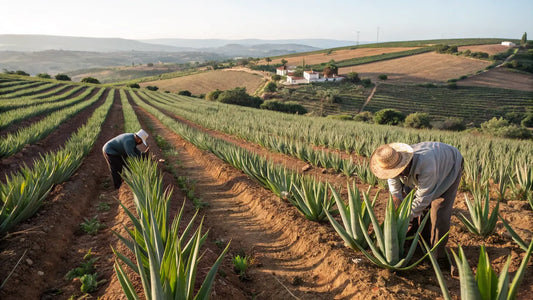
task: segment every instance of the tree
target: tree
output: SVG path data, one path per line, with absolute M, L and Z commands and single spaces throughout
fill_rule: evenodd
M 330 60 L 325 68 L 324 67 L 323 73 L 325 77 L 333 77 L 337 75 L 338 75 L 338 68 L 334 60 Z
M 55 77 L 56 80 L 67 81 L 71 81 L 71 79 L 68 75 L 64 74 L 57 74 Z
M 349 72 L 346 77 L 349 82 L 354 83 L 359 83 L 361 80 L 357 72 Z
M 383 109 L 375 113 L 374 118 L 374 122 L 378 124 L 395 125 L 397 125 L 405 119 L 405 115 L 399 111 L 395 109 Z
M 289 62 L 285 59 L 282 59 L 281 62 L 283 66 L 287 66 L 285 65 Z
M 45 73 L 41 73 L 37 74 L 37 77 L 47 79 L 51 79 L 51 76 L 49 74 Z
M 268 66 L 269 64 L 272 60 L 270 57 L 266 57 L 265 60 L 267 63 Z
M 159 88 L 157 86 L 153 86 L 149 85 L 150 86 L 146 86 L 146 90 L 147 89 L 151 91 L 157 91 Z
M 273 77 L 271 77 L 273 81 L 278 81 L 282 79 L 282 76 L 277 74 L 273 75 L 271 76 Z
M 527 34 L 525 31 L 524 33 L 521 40 L 521 46 L 525 47 L 527 43 Z
M 215 90 L 210 92 L 209 92 L 205 95 L 205 99 L 209 101 L 217 101 L 218 97 L 218 96 L 223 92 L 218 89 Z
M 246 93 L 246 89 L 243 87 L 238 87 L 231 90 L 227 90 L 223 92 L 218 96 L 217 101 L 228 104 L 232 104 L 251 107 L 258 108 L 263 102 L 260 98 L 251 96 Z
M 23 76 L 29 76 L 31 75 L 26 72 L 21 70 L 17 70 L 15 73 L 15 74 Z
M 140 88 L 140 85 L 137 83 L 130 83 L 132 84 L 128 84 L 127 87 L 132 88 L 138 88 L 136 89 Z
M 267 92 L 276 92 L 277 88 L 277 85 L 273 82 L 268 82 L 265 86 L 264 91 Z
M 99 80 L 95 78 L 91 77 L 86 77 L 82 79 L 81 82 L 87 83 L 100 84 Z
M 428 129 L 432 128 L 431 123 L 431 118 L 429 114 L 427 113 L 416 112 L 416 113 L 409 114 L 405 119 L 404 126 L 410 128 L 424 129 Z
M 193 95 L 192 94 L 190 91 L 186 90 L 180 90 L 178 93 L 178 95 L 189 96 L 189 97 Z

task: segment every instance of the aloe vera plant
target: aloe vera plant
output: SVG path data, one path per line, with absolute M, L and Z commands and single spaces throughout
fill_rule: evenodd
M 512 238 L 519 246 L 521 248 L 525 251 L 527 251 L 527 244 L 505 220 L 500 214 L 499 216 L 504 226 L 507 230 L 511 236 Z
M 485 192 L 485 197 L 480 197 L 481 193 L 480 193 L 474 197 L 474 201 L 472 203 L 465 194 L 465 200 L 470 214 L 471 220 L 467 219 L 462 212 L 459 216 L 459 218 L 467 228 L 471 232 L 484 238 L 492 234 L 496 225 L 497 221 L 499 206 L 499 200 L 494 208 L 490 212 L 489 203 L 489 191 L 487 188 Z M 484 201 L 481 199 L 484 198 Z
M 140 299 L 119 261 L 123 262 L 140 276 L 146 299 L 208 299 L 213 281 L 222 259 L 229 249 L 229 243 L 210 269 L 199 290 L 195 294 L 195 283 L 198 264 L 201 256 L 200 249 L 208 234 L 202 234 L 203 219 L 195 230 L 194 226 L 196 214 L 181 233 L 179 229 L 184 210 L 184 205 L 173 221 L 171 227 L 167 226 L 168 210 L 167 203 L 170 198 L 170 190 L 163 191 L 161 177 L 158 173 L 156 163 L 146 159 L 129 159 L 128 164 L 129 168 L 124 173 L 125 181 L 133 191 L 138 218 L 126 208 L 122 206 L 134 224 L 134 228 L 127 231 L 130 239 L 117 234 L 122 242 L 135 254 L 136 264 L 124 255 L 114 250 L 117 257 L 114 267 L 117 276 L 125 294 L 128 299 Z
M 328 184 L 320 181 L 315 181 L 308 178 L 302 178 L 297 186 L 294 182 L 292 188 L 294 192 L 292 197 L 289 197 L 289 200 L 308 220 L 320 222 L 327 218 L 326 211 L 333 212 L 334 199 L 328 192 Z
M 508 258 L 498 277 L 492 268 L 488 255 L 484 246 L 481 247 L 477 269 L 475 277 L 473 274 L 461 246 L 459 246 L 458 255 L 452 250 L 453 257 L 457 265 L 460 279 L 461 299 L 480 299 L 484 300 L 501 299 L 516 299 L 518 288 L 525 273 L 525 270 L 533 249 L 533 242 L 531 242 L 521 263 L 512 281 L 509 285 L 509 275 L 508 271 L 511 260 L 510 255 Z M 442 291 L 444 299 L 449 300 L 451 297 L 442 273 L 435 259 L 430 254 L 430 259 L 432 263 Z M 428 245 L 422 240 L 426 251 L 430 251 Z
M 371 220 L 367 209 L 366 208 L 367 202 L 361 200 L 361 194 L 356 186 L 354 181 L 353 186 L 351 189 L 348 183 L 347 187 L 348 199 L 348 204 L 344 203 L 339 194 L 334 188 L 330 186 L 330 189 L 333 195 L 341 217 L 343 225 L 342 226 L 334 219 L 330 213 L 326 211 L 326 214 L 331 224 L 344 241 L 347 246 L 355 250 L 359 248 L 359 246 L 365 247 L 367 244 L 362 231 L 368 231 Z M 364 198 L 369 198 L 368 190 L 366 193 L 362 193 Z M 373 206 L 378 196 L 377 192 L 371 205 Z M 362 222 L 358 222 L 361 218 Z

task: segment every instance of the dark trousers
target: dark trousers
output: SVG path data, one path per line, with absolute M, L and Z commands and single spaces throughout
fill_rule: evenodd
M 123 168 L 125 165 L 124 159 L 120 156 L 112 155 L 108 154 L 105 152 L 103 152 L 103 155 L 106 160 L 107 163 L 112 176 L 113 184 L 115 188 L 115 189 L 119 189 L 122 183 L 121 173 Z

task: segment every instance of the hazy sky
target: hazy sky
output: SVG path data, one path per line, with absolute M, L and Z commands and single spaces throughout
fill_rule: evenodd
M 430 0 L 422 1 L 382 0 L 378 1 L 340 0 L 284 0 L 255 1 L 251 0 L 196 0 L 192 1 L 172 0 L 92 0 L 88 1 L 66 0 L 0 0 L 0 34 L 39 34 L 94 37 L 116 37 L 134 39 L 169 38 L 206 38 L 239 39 L 251 38 L 268 39 L 324 38 L 356 41 L 359 30 L 359 41 L 393 41 L 444 38 L 520 38 L 527 31 L 533 40 L 533 0 Z

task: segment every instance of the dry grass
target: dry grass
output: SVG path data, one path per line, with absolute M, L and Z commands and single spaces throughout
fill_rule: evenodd
M 245 87 L 248 93 L 252 94 L 254 92 L 264 83 L 263 77 L 259 75 L 246 72 L 230 70 L 216 70 L 193 75 L 169 79 L 141 83 L 140 85 L 144 87 L 148 85 L 154 85 L 158 87 L 160 91 L 165 91 L 178 92 L 182 90 L 187 90 L 196 95 L 201 94 L 205 94 L 216 89 L 223 90 L 232 89 L 236 87 Z
M 514 72 L 505 68 L 499 67 L 479 74 L 468 78 L 464 80 L 458 81 L 458 85 L 471 86 L 478 86 L 493 87 L 511 89 L 526 91 L 533 91 L 533 75 L 531 74 L 520 73 Z
M 493 55 L 499 53 L 505 52 L 510 48 L 506 46 L 502 46 L 501 44 L 492 44 L 490 45 L 480 45 L 464 46 L 458 47 L 458 51 L 464 51 L 468 49 L 472 52 L 484 52 L 490 54 L 488 55 Z
M 350 67 L 340 68 L 338 74 L 346 74 L 350 72 L 357 72 L 363 78 L 371 78 L 373 82 L 377 81 L 377 77 L 381 74 L 387 74 L 389 82 L 408 83 L 439 82 L 444 82 L 450 79 L 458 78 L 463 75 L 472 74 L 484 69 L 492 62 L 475 59 L 445 54 L 438 54 L 433 52 L 400 58 Z
M 305 60 L 305 64 L 310 65 L 323 63 L 328 62 L 333 59 L 337 62 L 348 59 L 368 56 L 379 55 L 383 53 L 389 53 L 405 51 L 419 48 L 417 47 L 395 47 L 393 48 L 361 48 L 350 50 L 349 49 L 333 51 L 331 54 L 322 53 L 298 56 L 285 58 L 288 62 L 287 65 L 301 65 L 304 58 Z M 281 58 L 279 59 L 275 59 L 270 63 L 277 64 L 281 64 Z M 262 60 L 257 63 L 260 64 L 266 64 L 266 61 Z

